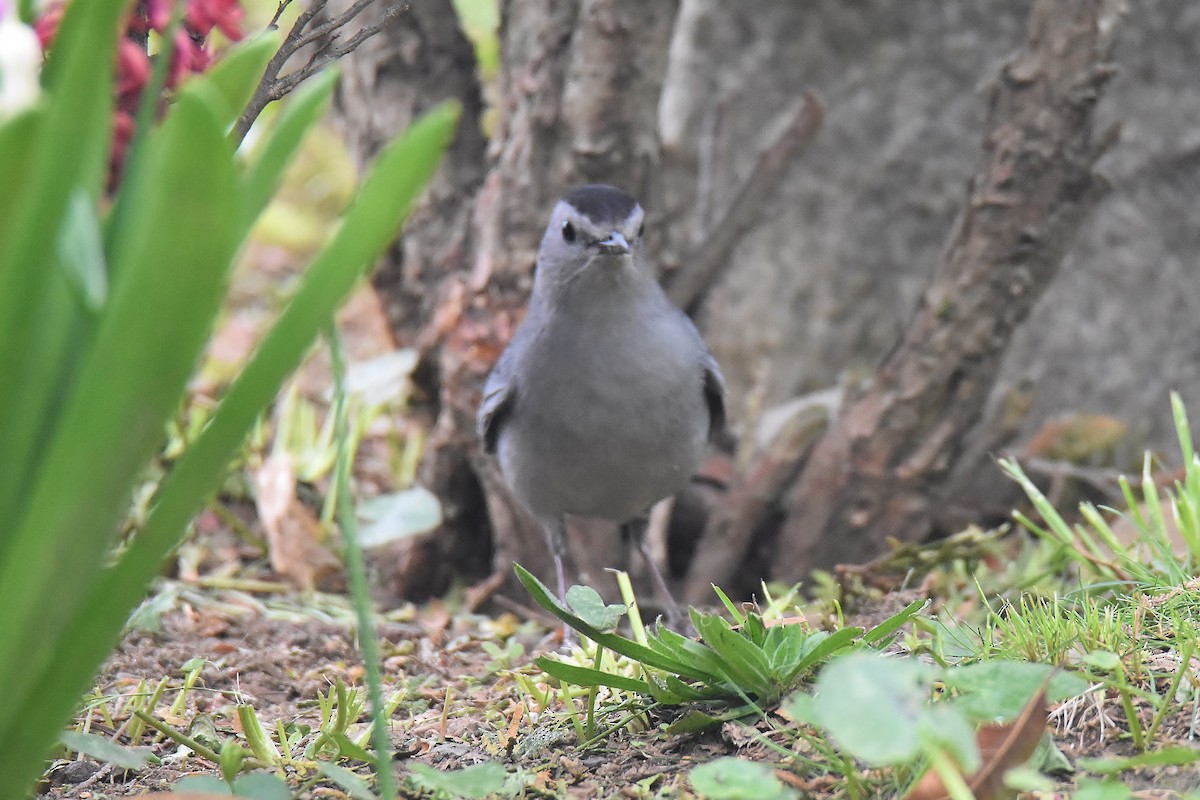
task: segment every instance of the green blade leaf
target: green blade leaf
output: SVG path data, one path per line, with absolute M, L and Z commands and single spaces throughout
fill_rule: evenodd
M 61 378 L 64 336 L 71 334 L 76 317 L 65 300 L 62 274 L 47 254 L 47 244 L 57 240 L 70 196 L 79 189 L 92 198 L 97 197 L 107 158 L 111 120 L 113 62 L 119 17 L 127 4 L 122 0 L 97 0 L 68 7 L 43 72 L 48 98 L 44 109 L 4 126 L 6 144 L 28 137 L 28 148 L 20 152 L 29 165 L 22 183 L 26 189 L 12 202 L 11 215 L 0 238 L 0 376 L 4 376 L 5 390 L 0 392 L 0 491 L 0 518 L 12 526 L 27 492 L 29 465 Z M 59 334 L 44 337 L 47 330 Z
M 810 649 L 803 656 L 793 667 L 786 677 L 785 682 L 790 684 L 800 677 L 803 672 L 818 664 L 837 652 L 850 646 L 863 632 L 862 628 L 851 627 L 841 629 L 820 640 Z M 812 638 L 808 641 L 818 641 Z
M 103 649 L 83 660 L 70 656 L 74 642 L 62 640 L 75 628 L 91 629 L 90 613 L 101 614 L 114 603 L 108 595 L 88 596 L 138 475 L 160 445 L 166 421 L 174 410 L 205 341 L 222 296 L 226 271 L 234 253 L 237 206 L 229 201 L 236 187 L 230 147 L 207 109 L 197 100 L 182 97 L 153 141 L 140 179 L 126 189 L 136 195 L 139 224 L 112 245 L 113 262 L 121 261 L 108 303 L 101 314 L 28 499 L 26 515 L 13 529 L 8 552 L 0 567 L 0 636 L 21 658 L 0 659 L 0 674 L 9 698 L 0 711 L 0 797 L 21 795 L 7 780 L 35 771 L 54 728 L 66 717 L 82 683 L 103 655 Z M 71 677 L 61 699 L 37 692 L 36 683 L 67 674 Z M 115 634 L 131 605 L 122 606 L 109 633 Z
M 919 599 L 914 601 L 901 611 L 877 625 L 863 635 L 863 643 L 869 645 L 880 641 L 899 629 L 916 615 L 931 603 L 926 599 Z
M 68 715 L 91 675 L 117 637 L 125 618 L 142 598 L 146 587 L 186 526 L 218 484 L 226 466 L 260 412 L 270 403 L 283 379 L 294 368 L 366 266 L 382 251 L 434 170 L 453 133 L 458 116 L 458 106 L 447 103 L 426 114 L 381 155 L 334 239 L 309 269 L 295 297 L 235 383 L 204 430 L 176 464 L 163 483 L 147 521 L 115 566 L 103 573 L 90 592 L 90 613 L 77 616 L 59 636 L 50 638 L 58 656 L 57 668 L 37 677 L 38 720 L 22 726 L 23 739 L 7 742 L 26 775 L 40 768 L 41 746 Z M 20 796 L 19 791 L 3 792 L 8 775 L 0 764 L 0 796 Z M 232 193 L 225 200 L 228 207 L 242 208 Z M 193 158 L 192 162 L 211 170 L 211 165 Z
M 690 678 L 720 680 L 715 676 L 700 673 L 693 666 L 615 634 L 603 633 L 562 607 L 541 582 L 519 564 L 513 564 L 519 580 L 538 604 L 567 624 L 601 646 L 651 667 L 660 669 Z
M 652 690 L 648 682 L 591 668 L 564 663 L 541 655 L 535 662 L 546 674 L 573 685 L 584 687 L 604 686 L 650 696 Z
M 740 633 L 732 630 L 727 621 L 716 615 L 703 614 L 692 610 L 692 621 L 705 643 L 715 651 L 722 661 L 723 671 L 736 681 L 745 692 L 770 701 L 777 697 L 780 687 L 772 678 L 769 663 L 764 652 Z

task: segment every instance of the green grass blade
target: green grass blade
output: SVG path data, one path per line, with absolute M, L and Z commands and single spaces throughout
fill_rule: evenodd
M 228 201 L 236 188 L 230 147 L 208 110 L 195 99 L 182 98 L 152 144 L 143 179 L 128 189 L 136 194 L 139 224 L 113 246 L 114 260 L 122 261 L 121 275 L 100 318 L 28 501 L 29 512 L 16 529 L 6 561 L 0 565 L 0 638 L 15 657 L 0 661 L 0 672 L 7 698 L 0 715 L 0 797 L 16 797 L 39 768 L 39 760 L 102 652 L 87 660 L 75 659 L 64 637 L 113 602 L 106 595 L 88 596 L 113 533 L 125 512 L 134 482 L 162 442 L 166 422 L 175 409 L 203 346 L 222 297 L 226 272 L 234 251 L 237 208 Z M 58 675 L 71 675 L 65 697 L 38 692 L 38 682 Z
M 1180 395 L 1173 391 L 1169 394 L 1174 424 L 1177 434 L 1185 467 L 1191 468 L 1195 460 L 1194 446 L 1185 407 Z
M 924 599 L 919 599 L 912 602 L 901 611 L 877 625 L 865 633 L 863 637 L 863 644 L 872 645 L 886 638 L 899 629 L 929 605 L 931 601 Z
M 744 624 L 746 621 L 746 617 L 736 606 L 723 590 L 715 584 L 710 584 L 720 600 L 736 623 L 734 624 Z

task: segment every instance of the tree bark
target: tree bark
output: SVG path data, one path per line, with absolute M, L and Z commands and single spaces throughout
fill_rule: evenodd
M 944 256 L 921 299 L 915 318 L 865 389 L 845 402 L 838 418 L 813 449 L 796 484 L 784 496 L 785 522 L 778 537 L 775 579 L 797 581 L 812 569 L 879 555 L 889 538 L 916 542 L 928 536 L 942 494 L 939 488 L 954 469 L 968 434 L 980 419 L 1006 347 L 1016 329 L 1051 282 L 1073 236 L 1108 184 L 1093 168 L 1112 138 L 1094 135 L 1094 108 L 1113 70 L 1109 60 L 1120 3 L 1108 0 L 1038 0 L 1031 10 L 1024 49 L 1004 66 L 991 92 L 989 126 L 982 159 Z
M 397 568 L 396 592 L 409 597 L 440 591 L 453 573 L 474 580 L 518 560 L 547 577 L 549 565 L 541 539 L 477 447 L 473 422 L 480 384 L 522 316 L 546 212 L 567 186 L 587 179 L 615 183 L 638 195 L 651 215 L 647 234 L 669 291 L 696 314 L 731 383 L 731 414 L 743 418 L 743 452 L 755 436 L 755 396 L 769 406 L 870 365 L 897 339 L 868 388 L 850 394 L 832 428 L 814 449 L 811 417 L 744 468 L 695 551 L 686 596 L 695 602 L 711 600 L 709 581 L 732 587 L 735 578 L 800 578 L 811 568 L 876 553 L 888 536 L 914 541 L 927 535 L 968 452 L 986 453 L 966 440 L 981 418 L 1010 339 L 1049 284 L 1075 231 L 1103 189 L 1093 165 L 1104 145 L 1092 135 L 1094 103 L 1107 77 L 1114 2 L 1033 2 L 1024 50 L 1006 65 L 993 91 L 984 157 L 932 279 L 918 274 L 912 264 L 930 263 L 957 204 L 960 176 L 970 169 L 963 130 L 979 130 L 973 87 L 1002 44 L 1016 38 L 1024 9 L 995 1 L 978 6 L 918 0 L 888 0 L 868 9 L 831 0 L 802 4 L 692 0 L 663 4 L 613 0 L 505 0 L 495 120 L 485 140 L 478 81 L 447 0 L 416 4 L 354 59 L 338 98 L 354 150 L 366 156 L 423 108 L 450 92 L 469 108 L 446 170 L 376 280 L 400 342 L 421 350 L 420 382 L 431 432 L 420 478 L 445 503 L 446 529 L 410 545 Z M 585 575 L 625 562 L 616 537 L 588 528 L 572 545 Z M 825 131 L 799 169 L 783 168 L 815 130 L 814 109 L 798 99 L 811 83 L 830 98 Z M 1123 103 L 1151 116 L 1161 95 L 1179 90 L 1179 75 L 1153 93 L 1138 92 L 1150 64 L 1145 58 Z M 1165 11 L 1137 33 L 1146 41 L 1162 40 Z M 1159 142 L 1143 128 L 1134 168 Z M 1190 38 L 1170 37 L 1176 64 Z M 899 324 L 919 296 L 917 316 Z

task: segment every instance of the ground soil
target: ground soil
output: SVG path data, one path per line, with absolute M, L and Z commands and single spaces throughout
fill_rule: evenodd
M 688 772 L 697 764 L 728 754 L 778 764 L 780 757 L 744 726 L 732 724 L 702 733 L 668 735 L 662 730 L 669 718 L 649 719 L 641 732 L 620 731 L 584 751 L 562 715 L 548 712 L 539 716 L 509 669 L 527 669 L 536 653 L 558 646 L 555 630 L 543 621 L 453 613 L 441 601 L 393 613 L 379 625 L 387 690 L 403 686 L 408 691 L 393 717 L 391 733 L 396 772 L 403 780 L 413 762 L 451 769 L 491 760 L 526 771 L 526 796 L 583 798 L 598 797 L 689 797 Z M 316 699 L 339 678 L 350 685 L 362 685 L 363 669 L 351 635 L 350 614 L 341 598 L 318 595 L 261 598 L 238 591 L 203 590 L 173 582 L 159 589 L 166 611 L 148 622 L 158 629 L 129 631 L 97 680 L 97 694 L 109 700 L 92 712 L 80 712 L 93 733 L 112 734 L 127 724 L 131 697 L 147 691 L 166 677 L 169 687 L 155 708 L 155 715 L 177 729 L 195 732 L 210 723 L 220 737 L 237 734 L 235 704 L 250 703 L 268 730 L 279 720 L 319 727 Z M 216 767 L 167 740 L 143 735 L 138 743 L 150 744 L 162 763 L 135 771 L 121 771 L 81 756 L 53 761 L 42 787 L 44 798 L 118 798 L 169 790 L 182 776 L 218 774 Z M 1050 727 L 1060 748 L 1071 762 L 1082 756 L 1130 755 L 1119 704 L 1097 697 L 1052 711 Z M 1200 786 L 1200 772 L 1193 768 L 1170 767 L 1126 778 L 1142 797 L 1172 797 Z M 841 797 L 845 789 L 832 774 L 805 774 L 797 768 L 776 773 L 805 796 Z M 303 767 L 284 770 L 299 799 L 346 797 L 333 784 L 304 776 Z M 1165 738 L 1187 742 L 1191 709 L 1182 709 L 1164 725 Z M 178 703 L 186 662 L 199 657 L 207 661 L 193 689 Z M 865 615 L 878 617 L 909 599 L 896 595 Z

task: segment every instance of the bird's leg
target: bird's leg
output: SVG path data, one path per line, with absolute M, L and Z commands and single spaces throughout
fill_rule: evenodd
M 649 566 L 657 591 L 667 607 L 667 625 L 677 631 L 683 626 L 688 624 L 687 618 L 674 598 L 647 544 L 645 535 L 649 520 L 648 515 L 643 515 L 622 525 L 622 536 L 633 542 Z
M 561 517 L 542 524 L 543 529 L 547 544 L 554 560 L 557 581 L 558 599 L 563 608 L 568 608 L 566 597 L 567 585 L 564 558 L 567 550 L 567 535 L 565 522 Z M 562 629 L 563 647 L 567 651 L 578 643 L 574 631 L 564 623 Z

